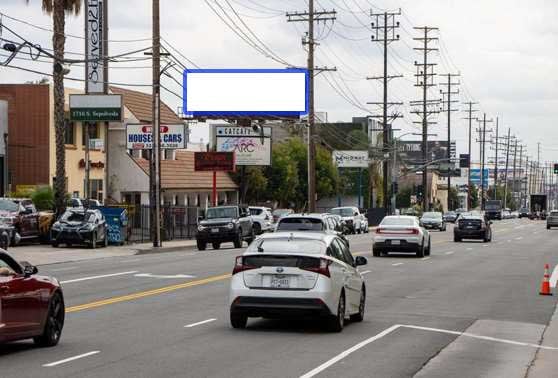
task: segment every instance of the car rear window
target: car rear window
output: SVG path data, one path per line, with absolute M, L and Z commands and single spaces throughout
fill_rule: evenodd
M 296 267 L 304 269 L 315 267 L 319 266 L 320 262 L 319 258 L 310 257 L 302 256 L 292 256 L 284 255 L 286 256 L 272 255 L 263 255 L 261 256 L 245 256 L 243 259 L 244 264 L 252 266 L 257 268 L 264 267 Z
M 279 223 L 277 227 L 277 231 L 324 231 L 324 226 L 322 219 L 311 218 L 283 218 Z
M 552 211 L 550 214 L 550 216 L 554 217 L 558 217 L 558 211 Z
M 262 214 L 263 210 L 263 209 L 250 208 L 249 211 L 250 211 L 250 215 L 255 216 Z
M 319 240 L 290 239 L 282 238 L 280 239 L 265 239 L 254 242 L 248 247 L 247 252 L 252 252 L 280 254 L 290 254 L 294 253 L 311 254 L 325 254 L 326 244 Z
M 407 218 L 385 218 L 381 223 L 382 226 L 413 226 L 415 222 L 414 223 L 413 219 Z

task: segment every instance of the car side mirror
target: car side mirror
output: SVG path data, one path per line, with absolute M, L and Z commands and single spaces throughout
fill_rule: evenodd
M 365 257 L 361 256 L 357 256 L 355 260 L 355 266 L 360 266 L 367 265 L 367 259 Z
M 29 277 L 30 276 L 38 273 L 38 269 L 36 266 L 30 265 L 26 265 L 24 268 L 24 273 L 25 277 Z

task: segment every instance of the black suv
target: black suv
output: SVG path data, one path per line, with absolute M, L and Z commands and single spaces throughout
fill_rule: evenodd
M 464 239 L 480 239 L 486 242 L 490 242 L 492 239 L 492 235 L 491 226 L 492 222 L 481 215 L 462 213 L 459 217 L 454 228 L 454 242 L 460 242 Z
M 253 227 L 253 223 L 248 211 L 248 207 L 236 206 L 219 206 L 206 209 L 205 216 L 200 217 L 198 224 L 198 231 L 196 235 L 197 247 L 200 250 L 205 250 L 208 243 L 211 243 L 214 249 L 219 249 L 221 244 L 225 242 L 232 242 L 235 248 L 241 248 L 244 240 L 249 244 L 253 241 L 255 237 Z

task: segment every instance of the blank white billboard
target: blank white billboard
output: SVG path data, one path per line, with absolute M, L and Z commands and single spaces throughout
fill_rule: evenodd
M 299 116 L 308 112 L 308 78 L 307 71 L 302 69 L 268 69 L 246 70 L 242 69 L 228 70 L 221 70 L 202 69 L 198 70 L 185 70 L 184 75 L 184 114 L 197 116 L 217 116 L 221 115 L 236 116 Z

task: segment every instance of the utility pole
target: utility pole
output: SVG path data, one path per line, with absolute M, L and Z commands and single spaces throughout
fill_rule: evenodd
M 540 159 L 541 144 L 539 141 L 537 144 L 537 159 L 535 177 L 536 191 L 537 193 L 541 193 L 539 181 Z
M 367 77 L 368 80 L 382 80 L 383 84 L 383 100 L 381 103 L 377 102 L 367 102 L 367 104 L 382 105 L 382 115 L 375 118 L 382 118 L 383 152 L 382 163 L 383 179 L 383 206 L 386 214 L 392 214 L 393 209 L 389 212 L 390 206 L 389 189 L 389 156 L 390 134 L 389 125 L 396 119 L 403 116 L 397 112 L 393 114 L 388 118 L 388 108 L 395 105 L 402 105 L 402 102 L 388 102 L 388 83 L 391 79 L 404 77 L 401 75 L 388 75 L 388 46 L 391 42 L 398 41 L 400 37 L 395 31 L 399 26 L 399 22 L 395 20 L 396 16 L 402 15 L 400 10 L 397 12 L 370 13 L 370 16 L 376 18 L 376 22 L 372 23 L 371 27 L 375 34 L 371 36 L 372 42 L 378 42 L 383 44 L 383 76 L 373 77 Z M 392 185 L 392 192 L 395 190 L 394 185 Z
M 434 79 L 435 74 L 434 69 L 435 63 L 428 63 L 428 53 L 439 50 L 428 46 L 430 43 L 439 39 L 430 35 L 430 33 L 439 29 L 427 26 L 425 27 L 414 27 L 414 29 L 423 31 L 424 37 L 413 38 L 413 40 L 422 42 L 423 46 L 414 48 L 414 50 L 423 52 L 423 63 L 414 62 L 417 72 L 415 75 L 417 79 L 416 87 L 422 87 L 422 100 L 415 101 L 411 101 L 411 106 L 420 106 L 423 110 L 414 110 L 411 112 L 421 116 L 421 121 L 413 122 L 422 124 L 422 155 L 424 167 L 422 174 L 423 197 L 422 202 L 423 211 L 429 210 L 428 167 L 426 164 L 428 159 L 428 125 L 435 122 L 429 122 L 428 118 L 430 115 L 438 113 L 438 111 L 429 111 L 427 106 L 439 106 L 440 99 L 432 100 L 428 100 L 428 88 L 435 86 Z
M 512 199 L 516 200 L 515 199 L 516 187 L 516 171 L 517 167 L 516 163 L 517 155 L 518 144 L 518 140 L 516 137 L 515 141 L 514 152 L 513 166 L 512 183 Z
M 479 111 L 473 109 L 473 105 L 478 104 L 473 102 L 469 102 L 465 104 L 469 105 L 468 106 L 468 117 L 464 118 L 469 121 L 468 140 L 468 152 L 469 158 L 468 179 L 467 204 L 468 210 L 471 210 L 471 170 L 472 166 L 471 161 L 472 131 L 472 120 L 477 118 L 472 117 L 473 112 Z
M 510 142 L 511 140 L 510 132 L 511 132 L 510 128 L 508 128 L 507 140 L 506 155 L 505 176 L 504 175 L 505 180 L 504 189 L 504 208 L 506 208 L 507 202 L 507 197 L 508 177 L 509 157 Z
M 151 198 L 150 198 L 152 237 L 153 243 L 153 247 L 161 247 L 161 216 L 160 207 L 161 203 L 160 194 L 161 189 L 160 184 L 160 127 L 159 123 L 160 117 L 160 23 L 159 0 L 152 0 L 152 78 L 153 82 L 152 95 L 152 138 L 153 142 L 150 165 Z
M 445 111 L 447 111 L 447 139 L 448 147 L 447 151 L 448 165 L 448 170 L 447 185 L 448 189 L 447 202 L 447 209 L 448 211 L 452 210 L 451 197 L 450 198 L 451 182 L 451 138 L 451 113 L 459 110 L 457 109 L 451 109 L 452 103 L 456 103 L 460 101 L 451 99 L 452 94 L 458 95 L 460 90 L 452 91 L 452 86 L 461 84 L 458 82 L 453 82 L 452 79 L 454 77 L 459 77 L 461 74 L 451 74 L 449 73 L 441 76 L 447 76 L 447 83 L 441 82 L 440 81 L 440 85 L 446 85 L 446 91 L 440 90 L 442 97 L 443 104 L 447 104 Z M 447 100 L 444 100 L 444 96 L 447 96 Z
M 495 157 L 494 178 L 494 198 L 496 201 L 497 197 L 498 179 L 498 158 L 499 138 L 499 117 L 496 117 L 496 130 Z
M 308 204 L 307 208 L 308 212 L 312 213 L 316 211 L 316 164 L 315 160 L 316 154 L 316 147 L 315 143 L 316 133 L 315 128 L 314 75 L 315 71 L 324 71 L 314 66 L 314 54 L 315 46 L 319 44 L 314 39 L 314 23 L 322 21 L 325 23 L 328 20 L 335 20 L 336 11 L 314 11 L 314 0 L 308 0 L 308 12 L 297 12 L 287 13 L 288 22 L 308 22 L 308 37 L 307 41 L 303 41 L 303 45 L 308 45 L 307 67 L 309 74 L 309 103 L 308 126 L 308 189 L 307 198 Z
M 485 210 L 485 183 L 484 179 L 485 161 L 486 133 L 493 130 L 486 130 L 486 122 L 493 122 L 493 120 L 486 120 L 486 113 L 484 113 L 482 122 L 483 126 L 477 130 L 481 135 L 479 139 L 481 150 L 481 168 L 480 172 L 481 190 L 481 210 Z

